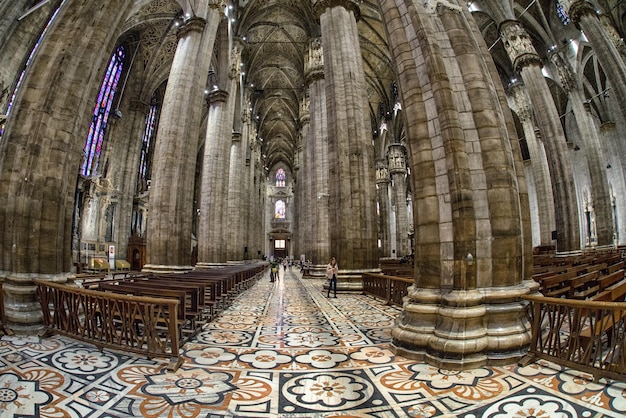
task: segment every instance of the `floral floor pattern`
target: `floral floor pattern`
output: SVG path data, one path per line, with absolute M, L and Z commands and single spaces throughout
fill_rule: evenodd
M 0 417 L 38 417 L 46 418 L 77 417 L 326 417 L 516 417 L 622 417 L 626 415 L 626 383 L 601 380 L 596 384 L 586 375 L 565 370 L 553 364 L 541 361 L 522 368 L 517 366 L 483 368 L 462 372 L 443 370 L 395 356 L 389 348 L 390 332 L 399 310 L 364 295 L 342 294 L 328 300 L 322 290 L 322 280 L 302 279 L 298 272 L 281 272 L 281 280 L 271 284 L 267 276 L 236 299 L 232 305 L 183 347 L 184 363 L 175 374 L 166 370 L 167 360 L 146 358 L 105 350 L 101 352 L 94 347 L 68 338 L 4 337 L 0 341 Z

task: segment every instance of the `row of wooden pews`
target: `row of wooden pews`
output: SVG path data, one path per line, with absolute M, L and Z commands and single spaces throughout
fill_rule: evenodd
M 540 293 L 549 298 L 559 298 L 563 301 L 558 303 L 555 299 L 533 300 L 537 304 L 541 304 L 546 313 L 553 312 L 544 318 L 561 318 L 550 323 L 547 329 L 533 329 L 533 333 L 545 333 L 545 335 L 556 335 L 556 329 L 561 330 L 568 337 L 561 347 L 548 347 L 549 337 L 532 337 L 547 346 L 537 348 L 549 353 L 560 353 L 557 357 L 580 365 L 581 370 L 585 370 L 594 374 L 611 373 L 623 374 L 626 368 L 624 333 L 624 326 L 626 318 L 626 279 L 625 275 L 626 267 L 622 250 L 612 250 L 572 256 L 536 255 L 533 278 L 540 284 Z M 560 342 L 561 336 L 552 340 Z
M 251 286 L 262 274 L 267 267 L 267 263 L 236 265 L 201 269 L 179 273 L 148 273 L 130 272 L 110 278 L 83 283 L 85 288 L 134 296 L 144 296 L 158 298 L 172 298 L 178 300 L 178 312 L 175 313 L 179 327 L 181 343 L 185 341 L 198 332 L 204 324 L 226 309 L 236 297 Z
M 406 278 L 414 278 L 414 266 L 411 258 L 404 260 L 398 259 L 380 259 L 379 264 L 380 268 L 383 275 Z
M 533 279 L 540 284 L 540 292 L 547 297 L 563 297 L 568 299 L 587 300 L 593 300 L 596 295 L 604 291 L 610 286 L 624 280 L 626 265 L 622 256 L 621 252 L 609 251 L 596 253 L 592 255 L 572 256 L 535 256 L 535 262 Z

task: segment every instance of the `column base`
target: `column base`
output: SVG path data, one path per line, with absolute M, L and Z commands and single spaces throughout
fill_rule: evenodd
M 2 286 L 2 295 L 5 307 L 5 319 L 6 323 L 3 325 L 7 333 L 18 335 L 43 335 L 45 328 L 42 321 L 42 316 L 41 305 L 36 296 L 37 286 L 34 281 L 36 279 L 58 283 L 65 283 L 71 278 L 76 277 L 71 273 L 63 273 L 51 275 L 32 273 L 3 273 L 4 278 Z
M 459 291 L 444 291 L 440 289 L 420 289 L 412 288 L 392 332 L 392 352 L 414 360 L 423 361 L 433 366 L 457 370 L 463 370 L 490 365 L 502 365 L 515 363 L 527 353 L 531 340 L 531 324 L 527 315 L 528 302 L 522 300 L 520 296 L 536 292 L 536 286 L 530 281 L 516 286 Z

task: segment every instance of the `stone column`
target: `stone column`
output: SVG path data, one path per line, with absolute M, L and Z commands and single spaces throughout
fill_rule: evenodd
M 554 244 L 552 237 L 552 231 L 556 230 L 554 202 L 548 162 L 543 143 L 535 133 L 535 130 L 532 107 L 526 91 L 522 83 L 516 83 L 510 90 L 516 111 L 521 123 L 531 160 L 531 167 L 534 181 L 540 232 L 539 242 L 541 246 L 550 246 Z
M 294 262 L 297 264 L 302 252 L 302 237 L 301 233 L 302 229 L 302 217 L 298 216 L 301 212 L 303 205 L 302 197 L 303 195 L 303 189 L 300 185 L 302 178 L 301 174 L 302 146 L 302 140 L 301 129 L 297 134 L 296 145 L 296 149 L 294 157 L 293 174 L 294 189 L 295 193 L 294 198 L 294 220 L 292 230 L 292 240 L 294 247 L 292 255 L 294 256 Z
M 221 59 L 220 65 L 224 71 L 228 72 L 227 91 L 217 90 L 209 94 L 211 101 L 204 152 L 200 205 L 200 215 L 198 251 L 199 256 L 197 268 L 226 263 L 227 259 L 227 247 L 226 240 L 229 239 L 228 210 L 223 210 L 229 207 L 229 173 L 234 115 L 239 81 L 239 65 L 241 58 L 241 45 L 234 44 L 230 52 L 226 49 Z M 226 39 L 222 39 L 222 48 L 226 48 Z
M 562 86 L 568 94 L 573 116 L 581 138 L 583 142 L 583 150 L 586 154 L 591 184 L 590 194 L 596 222 L 597 245 L 602 246 L 613 245 L 613 223 L 612 204 L 606 170 L 608 159 L 602 154 L 602 145 L 593 119 L 590 113 L 589 105 L 585 104 L 583 96 L 577 86 L 576 80 L 569 67 L 559 54 L 553 53 L 550 58 L 558 71 Z
M 219 264 L 226 262 L 226 244 L 223 240 L 224 223 L 222 217 L 225 213 L 224 209 L 228 204 L 227 186 L 228 182 L 227 175 L 230 156 L 230 146 L 232 139 L 231 133 L 225 138 L 221 136 L 225 131 L 224 126 L 226 122 L 227 103 L 229 98 L 228 92 L 221 90 L 214 90 L 209 95 L 209 109 L 207 125 L 207 138 L 205 144 L 201 188 L 199 223 L 198 232 L 198 267 L 215 263 Z
M 392 203 L 395 207 L 396 233 L 396 252 L 395 257 L 399 258 L 410 254 L 408 235 L 407 203 L 406 198 L 406 176 L 407 172 L 404 151 L 404 147 L 400 144 L 390 144 L 388 151 L 388 166 L 391 177 L 392 185 Z
M 202 106 L 206 81 L 219 22 L 223 14 L 224 1 L 212 1 L 206 2 L 206 7 L 196 8 L 197 13 L 203 12 L 203 18 L 198 15 L 188 18 L 180 28 L 178 35 L 179 39 L 169 76 L 164 98 L 155 145 L 151 190 L 150 195 L 147 240 L 147 263 L 143 269 L 147 271 L 171 271 L 191 269 L 191 243 L 194 191 L 195 163 L 197 155 Z
M 304 96 L 300 104 L 299 114 L 300 126 L 300 132 L 302 139 L 302 157 L 299 176 L 301 179 L 299 183 L 299 188 L 302 188 L 301 199 L 302 204 L 300 208 L 298 222 L 300 233 L 300 245 L 301 253 L 305 255 L 306 260 L 311 259 L 313 247 L 311 242 L 312 228 L 311 216 L 312 187 L 313 169 L 312 158 L 310 120 L 310 101 L 308 96 Z
M 390 178 L 387 160 L 381 157 L 376 163 L 376 178 L 377 196 L 379 215 L 379 238 L 381 241 L 380 257 L 391 257 L 391 247 L 390 243 L 391 239 L 390 234 L 390 203 L 389 192 Z
M 123 1 L 111 1 L 94 8 L 92 2 L 67 0 L 29 67 L 23 83 L 15 99 L 0 145 L 0 250 L 3 255 L 0 259 L 0 279 L 3 283 L 2 295 L 5 305 L 6 327 L 17 334 L 35 334 L 43 331 L 40 306 L 35 294 L 34 278 L 64 283 L 72 274 L 72 222 L 77 179 L 90 121 L 88 109 L 92 106 L 116 40 L 116 35 L 131 4 Z M 88 63 L 96 70 L 90 73 L 75 70 Z
M 597 58 L 603 69 L 606 76 L 610 83 L 613 97 L 614 97 L 620 109 L 622 116 L 626 118 L 626 67 L 624 60 L 606 27 L 601 21 L 598 16 L 598 12 L 595 6 L 586 0 L 560 0 L 560 3 L 565 11 L 575 24 L 582 29 Z
M 356 20 L 360 20 L 360 12 L 357 2 L 353 0 L 338 1 L 324 0 L 313 0 L 314 10 L 320 21 L 324 60 L 328 122 L 329 185 L 330 241 L 331 255 L 336 257 L 340 271 L 337 289 L 358 290 L 362 288 L 361 273 L 378 270 L 378 265 L 374 154 L 366 93 L 366 85 Z
M 309 42 L 305 59 L 304 73 L 309 92 L 310 112 L 310 120 L 309 137 L 313 163 L 311 174 L 313 178 L 312 185 L 312 193 L 309 204 L 313 209 L 314 215 L 312 225 L 312 249 L 311 253 L 313 265 L 310 274 L 316 277 L 326 277 L 326 266 L 330 259 L 329 201 L 328 166 L 329 157 L 328 152 L 328 136 L 323 51 L 321 38 L 314 38 Z
M 227 226 L 224 232 L 224 243 L 226 243 L 228 251 L 226 259 L 229 261 L 244 260 L 244 256 L 245 246 L 243 236 L 243 227 L 245 206 L 243 203 L 244 199 L 243 190 L 243 182 L 246 180 L 244 175 L 245 157 L 243 153 L 244 145 L 243 141 L 244 137 L 241 132 L 237 132 L 237 127 L 235 126 L 232 136 L 232 140 L 230 150 L 230 165 L 228 177 L 228 209 L 226 214 Z M 237 115 L 240 120 L 241 106 L 241 53 L 242 47 L 238 43 L 231 54 L 230 76 L 233 81 L 232 86 L 234 89 L 232 93 L 239 103 L 237 107 L 239 114 Z
M 578 212 L 578 208 L 571 164 L 567 154 L 567 145 L 562 125 L 549 88 L 542 72 L 542 63 L 533 46 L 530 38 L 520 23 L 514 20 L 507 20 L 500 23 L 500 33 L 506 50 L 516 70 L 520 73 L 526 87 L 534 110 L 535 118 L 543 139 L 550 169 L 554 201 L 558 251 L 571 251 L 580 249 L 580 236 Z
M 499 77 L 474 19 L 465 7 L 446 1 L 406 2 L 402 0 L 380 0 L 380 7 L 396 67 L 404 113 L 412 116 L 404 120 L 412 174 L 415 239 L 415 284 L 411 287 L 393 332 L 393 348 L 399 354 L 450 369 L 467 369 L 486 364 L 513 363 L 524 355 L 530 341 L 530 325 L 526 316 L 526 303 L 519 298 L 537 287 L 531 280 L 524 280 L 527 259 L 531 257 L 525 234 L 530 230 L 526 189 L 519 156 L 513 148 L 518 146 L 510 111 L 505 111 L 506 101 Z

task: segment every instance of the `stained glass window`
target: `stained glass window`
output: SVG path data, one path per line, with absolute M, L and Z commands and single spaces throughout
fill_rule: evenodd
M 563 6 L 558 2 L 557 1 L 556 7 L 557 11 L 557 15 L 558 15 L 561 21 L 564 26 L 570 23 L 570 19 L 569 17 L 563 8 Z
M 81 174 L 85 176 L 96 175 L 98 167 L 98 162 L 105 136 L 108 122 L 116 91 L 124 66 L 125 50 L 124 46 L 119 46 L 114 53 L 110 61 L 100 90 L 95 108 L 94 108 L 92 120 L 85 146 L 84 153 L 84 160 L 81 169 Z
M 277 200 L 275 204 L 275 218 L 278 219 L 285 219 L 286 210 L 286 206 L 284 201 L 282 200 Z
M 158 118 L 157 117 L 159 109 L 157 98 L 157 94 L 155 93 L 152 98 L 148 115 L 146 117 L 145 129 L 143 134 L 138 177 L 138 190 L 139 192 L 147 190 L 147 185 L 150 178 L 151 156 L 152 145 L 156 134 L 157 122 Z
M 276 187 L 285 187 L 286 183 L 286 174 L 283 168 L 279 168 L 276 172 Z

